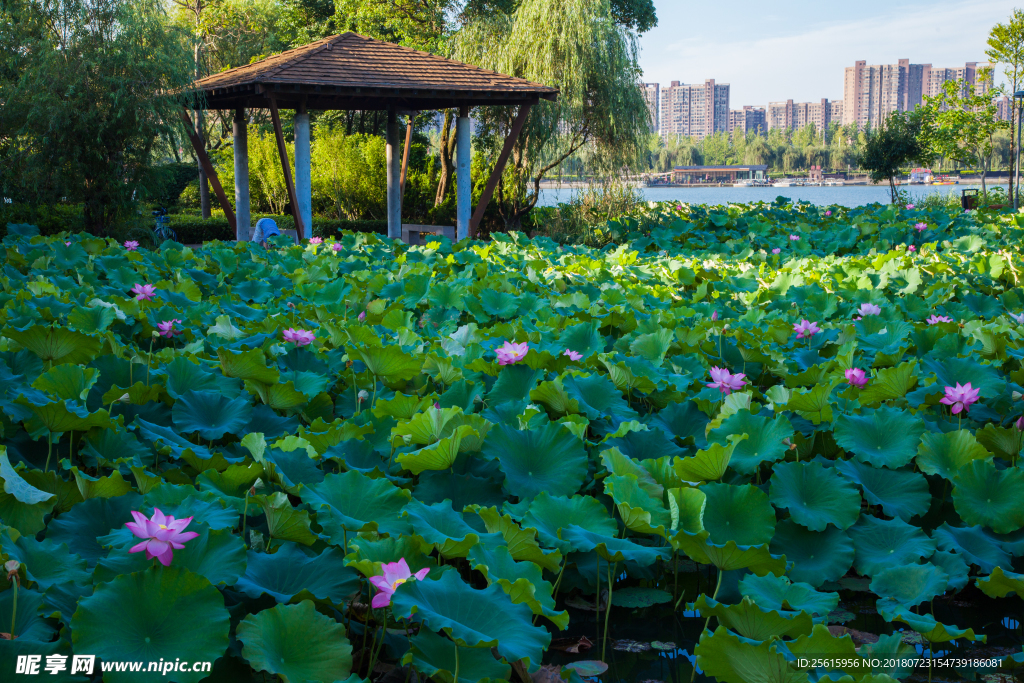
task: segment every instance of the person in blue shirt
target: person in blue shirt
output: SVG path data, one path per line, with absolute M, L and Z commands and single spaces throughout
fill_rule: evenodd
M 281 234 L 276 222 L 270 218 L 262 218 L 256 223 L 252 237 L 252 241 L 257 243 L 264 247 L 268 247 L 268 239 L 273 236 L 277 236 Z

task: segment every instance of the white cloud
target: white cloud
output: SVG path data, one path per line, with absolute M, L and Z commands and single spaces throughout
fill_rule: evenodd
M 720 30 L 708 30 L 699 34 L 673 27 L 679 16 L 672 7 L 665 11 L 659 27 L 641 39 L 641 59 L 646 81 L 667 84 L 673 80 L 691 83 L 710 78 L 731 85 L 730 104 L 734 109 L 745 104 L 761 105 L 778 100 L 812 101 L 823 98 L 842 99 L 844 68 L 863 58 L 870 64 L 892 63 L 901 58 L 909 58 L 912 63 L 931 63 L 938 67 L 956 67 L 968 61 L 985 62 L 985 41 L 993 24 L 1007 19 L 1011 10 L 1005 0 L 978 0 L 971 2 L 934 2 L 890 8 L 882 12 L 864 12 L 873 8 L 830 3 L 830 14 L 837 15 L 834 21 L 820 20 L 810 25 L 791 20 L 770 10 L 759 17 L 749 16 L 722 25 Z M 703 25 L 728 16 L 728 2 L 719 8 L 705 11 L 700 19 Z M 847 18 L 855 12 L 860 18 Z

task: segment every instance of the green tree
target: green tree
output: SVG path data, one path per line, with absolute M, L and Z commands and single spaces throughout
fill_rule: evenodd
M 0 26 L 4 26 L 5 77 L 0 79 L 0 160 L 2 189 L 32 203 L 50 203 L 63 199 L 83 202 L 86 228 L 97 234 L 107 234 L 117 219 L 143 195 L 154 175 L 152 150 L 159 135 L 170 127 L 185 99 L 181 89 L 191 81 L 192 60 L 186 35 L 169 27 L 162 7 L 154 0 L 14 0 L 0 6 Z
M 494 70 L 560 88 L 557 102 L 544 101 L 534 106 L 519 138 L 496 194 L 498 211 L 508 228 L 516 228 L 537 203 L 541 179 L 571 156 L 588 146 L 592 168 L 615 172 L 643 157 L 649 131 L 648 112 L 639 85 L 641 74 L 638 63 L 636 33 L 614 20 L 609 0 L 525 0 L 511 17 L 491 17 L 474 21 L 459 32 L 455 41 L 455 58 Z M 508 107 L 479 108 L 475 113 L 482 135 L 481 141 L 493 159 L 511 125 L 513 113 Z
M 925 166 L 930 158 L 929 148 L 924 142 L 921 135 L 921 121 L 919 115 L 895 110 L 885 120 L 883 124 L 867 139 L 860 161 L 860 166 L 870 172 L 870 177 L 874 182 L 889 181 L 891 197 L 894 204 L 900 200 L 895 180 L 901 169 L 909 164 L 919 163 Z
M 1015 8 L 1007 24 L 1001 23 L 992 28 L 987 43 L 986 55 L 994 63 L 1003 64 L 1010 97 L 1024 86 L 1024 11 Z M 1015 158 L 1016 140 L 1012 133 L 1016 128 L 1019 114 L 1016 100 L 1011 100 L 1010 138 L 1009 155 L 1012 164 Z M 1011 172 L 1009 189 L 1012 196 L 1014 187 L 1014 176 Z
M 920 128 L 921 140 L 933 156 L 938 155 L 963 163 L 980 167 L 983 195 L 987 194 L 985 178 L 994 150 L 994 138 L 997 131 L 1009 127 L 1009 123 L 996 119 L 996 107 L 989 94 L 977 94 L 963 81 L 947 81 L 938 96 L 925 96 L 925 103 L 915 111 L 920 117 Z

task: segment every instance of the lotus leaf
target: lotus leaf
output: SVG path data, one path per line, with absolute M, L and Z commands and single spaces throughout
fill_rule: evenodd
M 722 422 L 721 426 L 710 432 L 709 438 L 720 443 L 726 440 L 729 435 L 747 434 L 747 439 L 736 442 L 729 461 L 729 467 L 742 474 L 753 474 L 762 462 L 775 462 L 785 455 L 787 448 L 783 441 L 793 436 L 793 429 L 788 419 L 784 415 L 775 419 L 752 415 L 749 410 L 741 410 Z
M 581 441 L 556 424 L 548 423 L 542 427 L 527 431 L 516 430 L 504 425 L 496 425 L 488 434 L 482 450 L 485 457 L 497 459 L 506 477 L 505 486 L 511 494 L 523 499 L 531 499 L 544 491 L 553 496 L 571 496 L 578 490 L 587 473 L 587 459 Z
M 241 435 L 251 419 L 252 405 L 244 399 L 231 400 L 216 392 L 190 390 L 179 397 L 172 410 L 172 418 L 177 429 L 184 433 L 197 432 L 202 439 L 211 440 L 221 439 L 226 433 Z
M 867 576 L 874 576 L 885 569 L 919 562 L 931 556 L 936 547 L 935 541 L 927 537 L 920 529 L 898 519 L 884 520 L 873 517 L 862 517 L 848 532 L 852 540 L 856 552 L 854 565 L 858 573 Z
M 410 653 L 407 658 L 417 670 L 444 683 L 453 683 L 456 669 L 455 643 L 427 629 L 424 629 L 410 639 Z M 494 658 L 490 650 L 482 648 L 464 648 L 459 651 L 458 668 L 459 680 L 468 683 L 488 683 L 492 681 L 510 680 L 511 666 Z
M 325 599 L 339 605 L 360 588 L 355 571 L 344 566 L 344 553 L 335 548 L 327 548 L 318 555 L 304 551 L 295 543 L 282 543 L 277 551 L 271 554 L 248 551 L 244 575 L 237 580 L 237 588 L 251 597 L 256 598 L 265 593 L 282 603 L 309 598 Z
M 757 641 L 764 641 L 783 636 L 792 637 L 809 633 L 813 625 L 811 617 L 806 611 L 784 611 L 762 608 L 746 595 L 738 604 L 727 605 L 716 601 L 702 594 L 694 604 L 694 608 L 704 617 L 714 616 L 718 619 L 718 623 L 746 638 Z
M 976 580 L 977 585 L 986 595 L 996 598 L 1006 597 L 1014 594 L 1024 597 L 1024 574 L 1019 574 L 1003 570 L 1000 566 L 995 566 L 990 575 Z
M 925 430 L 924 422 L 910 412 L 886 407 L 865 411 L 860 415 L 841 415 L 836 419 L 835 434 L 836 443 L 851 452 L 860 460 L 877 467 L 899 468 L 909 463 L 917 452 L 921 437 Z
M 343 473 L 327 475 L 321 483 L 303 488 L 300 492 L 302 499 L 317 511 L 317 521 L 329 535 L 333 544 L 342 545 L 349 532 L 353 533 L 366 530 L 397 535 L 410 532 L 410 526 L 402 517 L 402 511 L 410 499 L 409 494 L 385 479 L 373 479 L 359 472 L 351 471 Z
M 931 614 L 914 614 L 909 608 L 896 604 L 891 610 L 881 611 L 882 616 L 888 621 L 898 621 L 906 624 L 930 643 L 940 643 L 947 642 L 961 638 L 971 641 L 986 642 L 987 636 L 983 635 L 976 635 L 972 628 L 962 629 L 953 626 L 940 623 Z
M 702 633 L 695 649 L 696 663 L 705 674 L 712 676 L 724 683 L 807 683 L 808 675 L 789 663 L 784 655 L 775 651 L 770 642 L 758 642 L 735 635 L 723 626 L 719 626 L 713 634 L 707 630 Z
M 769 574 L 764 576 L 748 575 L 739 581 L 739 589 L 742 594 L 749 597 L 760 607 L 770 610 L 786 610 L 805 611 L 814 616 L 825 616 L 837 608 L 839 601 L 839 593 L 821 593 L 808 583 L 793 583 L 787 578 Z
M 953 500 L 956 510 L 966 524 L 987 526 L 997 533 L 1009 533 L 1024 527 L 1024 506 L 1019 505 L 1024 496 L 1024 470 L 1017 468 L 998 470 L 990 460 L 973 460 L 958 470 L 953 482 Z
M 916 461 L 922 472 L 940 476 L 951 481 L 961 467 L 975 460 L 991 460 L 992 456 L 977 440 L 973 434 L 966 430 L 957 430 L 952 432 L 940 433 L 927 433 L 923 436 Z
M 569 615 L 567 611 L 557 611 L 553 597 L 553 586 L 542 578 L 541 569 L 531 562 L 514 562 L 507 548 L 500 546 L 490 549 L 478 545 L 469 551 L 468 560 L 473 568 L 483 573 L 489 584 L 498 583 L 515 604 L 525 603 L 535 615 L 545 616 L 561 630 L 565 630 L 569 623 Z
M 523 521 L 526 525 L 537 529 L 539 539 L 545 546 L 560 549 L 564 555 L 572 549 L 571 544 L 560 537 L 560 530 L 574 525 L 603 536 L 615 536 L 618 532 L 618 526 L 601 503 L 592 497 L 575 495 L 571 497 L 555 496 L 542 492 L 532 500 Z
M 929 601 L 945 592 L 949 577 L 947 573 L 931 563 L 912 564 L 886 568 L 875 574 L 870 585 L 870 590 L 882 598 L 907 607 L 913 607 Z
M 866 501 L 871 505 L 880 505 L 885 514 L 907 521 L 916 516 L 924 515 L 928 510 L 931 499 L 927 481 L 920 473 L 904 470 L 892 470 L 876 467 L 854 460 L 836 461 L 835 468 L 852 482 L 860 486 Z
M 820 463 L 793 462 L 776 464 L 770 482 L 770 501 L 777 508 L 788 508 L 792 519 L 812 531 L 824 531 L 830 523 L 841 529 L 847 529 L 856 522 L 860 514 L 861 498 L 855 487 L 843 478 L 832 468 L 826 469 Z
M 996 566 L 1011 567 L 1011 557 L 998 543 L 995 539 L 984 532 L 980 526 L 966 527 L 951 527 L 948 523 L 944 523 L 932 531 L 932 537 L 936 540 L 938 549 L 948 551 L 955 551 L 971 564 L 976 565 L 983 571 L 991 573 Z
M 237 636 L 243 645 L 242 653 L 256 671 L 266 671 L 280 676 L 285 683 L 298 683 L 309 680 L 332 681 L 348 678 L 352 665 L 352 647 L 347 638 L 344 626 L 317 612 L 312 601 L 304 600 L 294 605 L 279 605 L 248 616 L 238 625 Z

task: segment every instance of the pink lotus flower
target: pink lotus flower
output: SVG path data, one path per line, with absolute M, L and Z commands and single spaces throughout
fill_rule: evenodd
M 197 537 L 199 533 L 182 531 L 191 523 L 193 517 L 176 520 L 173 516 L 166 516 L 158 508 L 154 508 L 152 518 L 148 518 L 140 512 L 136 511 L 130 512 L 136 521 L 124 524 L 135 536 L 146 540 L 133 546 L 128 552 L 133 553 L 145 550 L 147 559 L 157 558 L 164 566 L 169 566 L 173 556 L 173 549 L 180 549 L 184 548 L 184 543 Z
M 183 331 L 175 329 L 175 324 L 181 324 L 181 319 L 173 319 L 164 322 L 158 323 L 157 327 L 160 335 L 166 338 L 172 338 L 170 337 L 181 335 Z
M 925 321 L 930 325 L 941 323 L 950 323 L 954 321 L 950 317 L 942 315 L 933 315 Z
M 915 204 L 911 203 L 912 204 L 907 204 L 906 207 L 908 209 L 913 209 L 915 208 Z
M 711 318 L 712 321 L 717 321 L 718 317 L 718 313 L 716 309 L 715 311 L 713 311 Z
M 875 315 L 879 315 L 881 312 L 881 308 L 875 304 L 866 303 L 861 305 L 857 311 L 858 314 L 862 316 Z
M 318 245 L 322 243 L 323 241 L 321 237 L 315 236 L 310 238 L 309 238 L 308 242 L 312 245 Z
M 914 227 L 917 231 L 922 232 L 928 228 L 927 224 L 923 222 L 919 222 L 914 225 Z
M 915 252 L 916 250 L 916 246 L 914 245 L 909 245 L 906 249 L 910 252 Z
M 1024 324 L 1024 313 L 1020 314 L 1009 313 L 1010 317 L 1019 324 Z
M 65 245 L 67 246 L 71 246 L 71 241 L 65 241 Z
M 571 361 L 575 362 L 579 361 L 583 358 L 582 354 L 581 354 L 570 349 L 565 349 L 563 355 L 569 357 Z
M 796 235 L 790 235 L 789 237 L 790 241 L 798 241 L 800 240 L 800 236 Z
M 816 322 L 810 322 L 804 319 L 801 322 L 793 325 L 794 332 L 797 332 L 797 338 L 811 337 L 816 334 L 822 331 L 817 325 Z
M 849 384 L 856 387 L 861 388 L 867 384 L 868 380 L 863 369 L 856 368 L 852 368 L 845 371 L 845 377 Z
M 529 350 L 528 342 L 516 343 L 506 341 L 503 345 L 496 350 L 499 365 L 515 364 L 526 356 Z
M 343 247 L 342 247 L 341 243 L 334 242 L 331 246 L 332 250 L 336 252 L 340 252 L 341 251 Z
M 945 386 L 945 395 L 940 401 L 940 403 L 951 406 L 951 414 L 958 414 L 962 411 L 969 414 L 969 406 L 979 400 L 979 389 L 974 389 L 969 381 L 968 383 L 962 386 L 957 382 L 955 387 Z
M 371 607 L 377 609 L 386 607 L 391 604 L 391 598 L 398 586 L 412 579 L 423 580 L 429 572 L 429 568 L 425 568 L 413 574 L 404 558 L 400 558 L 396 563 L 383 563 L 381 567 L 383 574 L 379 576 L 370 577 L 370 581 L 378 591 L 374 596 L 371 603 Z
M 137 250 L 139 246 L 138 242 L 133 240 L 129 240 L 124 242 L 124 248 L 128 251 L 133 251 Z
M 1015 427 L 1020 431 L 1024 431 L 1024 415 L 1022 415 L 1015 423 Z
M 712 367 L 710 373 L 713 382 L 705 384 L 709 388 L 718 388 L 724 395 L 728 395 L 733 391 L 742 389 L 747 382 L 744 373 L 731 374 L 726 368 Z
M 366 317 L 366 312 L 364 311 L 357 316 L 357 320 L 360 321 L 364 321 Z
M 771 253 L 774 254 L 779 254 L 781 251 L 781 249 L 779 248 L 774 248 Z
M 141 285 L 137 284 L 132 287 L 131 293 L 135 294 L 136 301 L 152 301 L 156 291 L 154 285 L 146 284 Z
M 827 217 L 830 217 L 832 214 L 833 213 L 829 210 L 828 209 L 825 213 L 826 218 Z
M 315 336 L 311 331 L 289 328 L 283 332 L 284 341 L 293 342 L 299 347 L 305 346 L 310 344 L 315 340 Z

